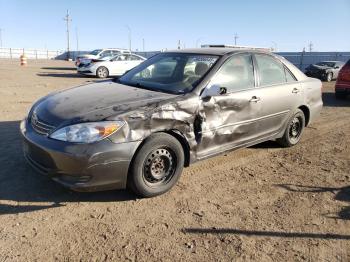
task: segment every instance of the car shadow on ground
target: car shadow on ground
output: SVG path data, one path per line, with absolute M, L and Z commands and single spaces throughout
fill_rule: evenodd
M 318 239 L 341 240 L 350 240 L 350 235 L 337 234 L 329 233 L 319 233 L 297 232 L 270 231 L 246 230 L 227 228 L 213 228 L 184 228 L 182 233 L 199 234 L 230 234 L 247 236 L 266 237 L 290 238 L 295 238 Z
M 34 211 L 63 206 L 68 202 L 110 202 L 136 200 L 136 196 L 126 190 L 120 190 L 89 193 L 84 193 L 74 192 L 64 188 L 44 176 L 38 174 L 29 167 L 25 161 L 22 152 L 22 142 L 19 127 L 19 121 L 6 121 L 0 123 L 0 135 L 1 147 L 0 164 L 1 168 L 0 173 L 0 215 L 9 214 L 15 214 Z
M 41 69 L 48 70 L 70 70 L 72 71 L 77 69 L 74 67 L 41 67 Z
M 250 230 L 244 230 L 232 228 L 219 228 L 213 227 L 211 228 L 185 228 L 181 231 L 188 234 L 228 234 L 248 236 L 263 237 L 291 238 L 317 239 L 338 240 L 350 240 L 350 235 L 330 233 L 299 232 L 268 231 Z M 350 186 L 338 188 L 326 187 L 320 187 L 308 186 L 285 184 L 280 184 L 275 186 L 281 187 L 289 191 L 296 192 L 303 192 L 318 193 L 333 192 L 335 200 L 350 202 Z M 326 217 L 339 219 L 350 220 L 350 206 L 344 208 L 340 211 L 336 215 L 330 214 L 325 215 Z
M 285 189 L 292 192 L 313 193 L 313 194 L 318 193 L 325 193 L 329 192 L 334 194 L 334 200 L 340 201 L 347 202 L 350 204 L 350 186 L 342 187 L 338 188 L 328 187 L 324 187 L 306 186 L 302 185 L 284 184 L 279 184 L 281 185 L 277 185 L 277 186 Z M 337 214 L 326 214 L 325 216 L 329 218 L 332 218 L 346 220 L 350 220 L 350 206 L 346 206 L 341 209 Z
M 69 73 L 56 73 L 44 72 L 40 72 L 42 73 L 37 73 L 37 76 L 45 77 L 70 78 L 80 78 L 85 79 L 83 78 L 90 79 L 95 79 L 95 81 L 99 81 L 108 80 L 114 79 L 112 77 L 108 78 L 100 79 L 96 77 L 96 76 L 79 74 L 75 72 Z
M 326 107 L 350 107 L 350 96 L 344 99 L 336 99 L 335 97 L 335 93 L 331 92 L 323 92 L 322 94 L 323 106 Z
M 281 148 L 282 146 L 275 141 L 270 140 L 268 141 L 267 141 L 254 145 L 248 148 L 259 149 L 268 149 Z
M 41 73 L 37 73 L 37 76 L 46 77 L 56 77 L 73 78 L 95 78 L 94 76 L 90 76 L 79 74 L 75 72 L 69 73 L 57 73 L 43 72 Z

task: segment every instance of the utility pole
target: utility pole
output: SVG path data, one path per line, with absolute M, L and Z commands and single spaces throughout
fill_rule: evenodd
M 69 13 L 67 9 L 67 13 L 64 19 L 66 21 L 67 33 L 67 60 L 69 60 L 70 56 L 70 46 L 69 31 L 69 23 L 73 20 L 71 19 L 70 18 Z
M 309 44 L 309 52 L 312 52 L 313 50 L 313 44 L 311 41 Z
M 0 28 L 0 47 L 2 47 L 2 28 Z
M 235 33 L 234 37 L 234 41 L 235 47 L 237 44 L 237 39 L 240 37 L 236 34 L 238 33 Z
M 131 51 L 131 28 L 127 25 L 124 26 L 128 29 L 128 35 L 129 47 L 129 51 Z
M 143 38 L 142 40 L 143 52 L 145 52 L 145 39 Z
M 177 49 L 181 49 L 181 42 L 182 41 L 178 40 L 178 45 Z

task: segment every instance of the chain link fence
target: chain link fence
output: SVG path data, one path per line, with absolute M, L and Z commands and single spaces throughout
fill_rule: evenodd
M 278 52 L 278 54 L 284 57 L 300 69 L 304 71 L 306 67 L 312 64 L 322 61 L 340 61 L 347 62 L 350 58 L 350 52 Z M 5 48 L 3 46 L 0 50 L 0 58 L 18 59 L 22 54 L 26 55 L 28 59 L 49 59 L 66 60 L 68 57 L 73 60 L 79 55 L 88 53 L 90 51 L 70 51 L 69 54 L 65 51 L 57 50 L 29 49 L 19 48 Z M 135 53 L 148 58 L 160 52 L 161 51 L 151 51 L 143 52 L 137 51 L 133 53 Z
M 9 48 L 1 47 L 0 50 L 0 58 L 17 59 L 23 54 L 25 54 L 28 59 L 55 59 L 65 52 L 64 51 L 54 50 L 31 49 L 17 48 Z

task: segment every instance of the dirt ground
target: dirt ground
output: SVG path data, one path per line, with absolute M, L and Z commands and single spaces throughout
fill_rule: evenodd
M 177 186 L 167 194 L 151 199 L 137 199 L 126 190 L 95 193 L 76 193 L 65 189 L 46 178 L 37 174 L 27 166 L 22 156 L 19 122 L 25 115 L 34 101 L 52 91 L 96 80 L 92 78 L 78 76 L 74 70 L 72 62 L 56 61 L 30 61 L 27 68 L 20 67 L 18 61 L 0 60 L 0 261 L 188 261 L 350 261 L 350 99 L 338 102 L 334 97 L 334 83 L 324 83 L 323 97 L 324 107 L 320 117 L 306 130 L 300 143 L 293 148 L 283 149 L 273 142 L 265 143 L 246 149 L 242 149 L 195 164 L 185 170 Z

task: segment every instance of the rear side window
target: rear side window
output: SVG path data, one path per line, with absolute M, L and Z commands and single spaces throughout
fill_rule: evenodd
M 289 82 L 295 82 L 296 80 L 295 78 L 288 69 L 285 68 L 286 81 Z
M 256 54 L 255 56 L 259 70 L 260 84 L 260 86 L 264 86 L 278 84 L 285 83 L 286 81 L 285 69 L 282 63 L 278 61 L 272 57 L 268 55 L 264 55 Z
M 143 60 L 139 57 L 134 55 L 130 55 L 129 58 L 129 60 L 134 61 L 136 61 Z
M 240 55 L 235 55 L 228 59 L 219 70 L 212 80 L 211 85 L 218 85 L 226 88 L 228 93 L 253 88 L 255 83 L 254 75 L 254 71 L 253 67 L 252 58 L 250 54 L 244 54 Z

